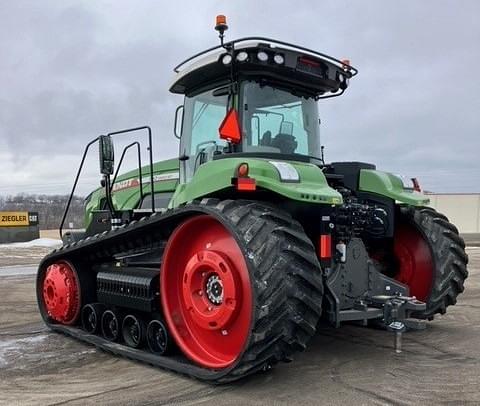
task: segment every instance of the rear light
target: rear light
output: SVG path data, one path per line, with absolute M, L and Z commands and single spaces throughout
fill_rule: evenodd
M 332 256 L 332 242 L 331 235 L 329 234 L 322 234 L 321 236 L 320 234 L 319 245 L 318 249 L 319 253 L 320 259 L 330 259 Z
M 419 192 L 421 192 L 421 188 L 417 178 L 411 178 L 411 179 L 413 186 L 413 190 Z
M 249 169 L 248 163 L 241 163 L 237 168 L 236 173 L 238 178 L 239 177 L 248 177 Z
M 232 179 L 232 183 L 238 191 L 256 191 L 256 183 L 255 179 L 248 176 L 249 172 L 249 168 L 248 163 L 242 163 L 237 166 L 234 175 Z
M 345 59 L 341 61 L 343 69 L 347 71 L 351 70 L 351 63 L 349 59 Z
M 236 181 L 236 186 L 237 190 L 242 191 L 255 191 L 256 189 L 256 183 L 255 179 L 246 177 L 244 178 L 237 178 Z
M 300 63 L 306 65 L 313 67 L 318 67 L 321 65 L 320 62 L 304 57 L 300 57 L 299 60 Z

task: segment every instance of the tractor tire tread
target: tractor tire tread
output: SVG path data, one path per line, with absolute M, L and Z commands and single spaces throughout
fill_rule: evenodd
M 415 317 L 432 320 L 435 314 L 445 314 L 447 307 L 456 303 L 458 295 L 463 292 L 465 280 L 468 276 L 467 266 L 468 262 L 468 256 L 465 251 L 465 244 L 454 225 L 448 222 L 447 217 L 432 208 L 417 208 L 409 206 L 400 206 L 401 221 L 406 221 L 415 226 L 422 234 L 430 247 L 434 265 L 434 278 L 430 295 L 428 298 L 426 311 L 415 313 Z
M 231 372 L 220 380 L 230 381 L 262 369 L 267 369 L 280 361 L 288 361 L 294 352 L 304 349 L 316 330 L 316 326 L 321 314 L 321 306 L 323 294 L 323 284 L 320 266 L 313 245 L 303 231 L 302 226 L 286 213 L 268 205 L 250 201 L 217 201 L 210 199 L 199 202 L 203 205 L 208 205 L 218 212 L 224 222 L 236 235 L 245 253 L 245 261 L 249 266 L 254 291 L 255 305 L 251 335 L 245 351 Z M 269 257 L 273 255 L 274 261 L 267 261 L 260 257 L 264 255 L 266 246 Z

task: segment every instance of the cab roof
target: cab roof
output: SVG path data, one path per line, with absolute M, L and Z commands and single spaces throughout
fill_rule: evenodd
M 235 80 L 239 77 L 250 77 L 268 82 L 276 86 L 287 87 L 296 92 L 303 93 L 316 98 L 323 98 L 337 96 L 343 93 L 348 85 L 348 80 L 359 72 L 347 61 L 342 61 L 321 53 L 299 46 L 263 37 L 246 37 L 210 48 L 187 59 L 174 68 L 175 76 L 170 89 L 172 93 L 183 94 L 190 96 L 230 82 L 233 74 Z M 231 63 L 225 63 L 229 58 L 226 54 L 233 57 Z M 237 56 L 241 54 L 242 58 Z

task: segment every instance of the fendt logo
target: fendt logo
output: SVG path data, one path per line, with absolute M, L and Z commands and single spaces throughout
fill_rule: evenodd
M 113 186 L 112 191 L 114 192 L 134 187 L 138 187 L 140 184 L 139 178 L 132 178 L 134 179 L 129 179 L 116 182 Z M 154 183 L 164 181 L 179 180 L 179 172 L 170 172 L 166 173 L 154 175 L 153 179 Z M 150 183 L 150 177 L 142 177 L 142 184 L 144 185 Z

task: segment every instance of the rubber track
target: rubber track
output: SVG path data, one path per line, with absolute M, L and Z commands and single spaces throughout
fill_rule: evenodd
M 98 336 L 88 334 L 79 328 L 50 323 L 41 311 L 47 325 L 54 330 L 93 344 L 106 351 L 214 383 L 224 383 L 236 380 L 260 370 L 268 369 L 279 361 L 288 361 L 294 352 L 305 349 L 308 341 L 316 331 L 316 325 L 320 317 L 323 292 L 322 276 L 315 250 L 300 224 L 294 220 L 286 213 L 272 207 L 249 201 L 205 199 L 162 213 L 158 213 L 118 229 L 103 233 L 72 244 L 68 244 L 53 252 L 43 259 L 39 267 L 37 282 L 49 264 L 61 259 L 69 260 L 86 270 L 96 263 L 111 260 L 115 253 L 141 250 L 158 244 L 158 240 L 167 240 L 176 225 L 186 218 L 203 213 L 213 216 L 231 232 L 244 253 L 252 284 L 254 303 L 251 332 L 246 348 L 235 364 L 227 369 L 215 371 L 193 365 L 183 357 L 158 356 L 145 351 L 135 350 L 123 345 L 112 343 Z
M 465 252 L 465 243 L 459 235 L 457 228 L 449 222 L 447 217 L 431 208 L 423 207 L 418 208 L 407 206 L 400 206 L 401 221 L 406 221 L 414 225 L 422 234 L 430 246 L 435 268 L 435 277 L 431 293 L 427 301 L 426 311 L 414 316 L 431 320 L 436 313 L 445 314 L 447 306 L 456 304 L 458 295 L 464 291 L 464 282 L 468 276 L 467 266 L 469 258 Z

